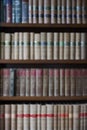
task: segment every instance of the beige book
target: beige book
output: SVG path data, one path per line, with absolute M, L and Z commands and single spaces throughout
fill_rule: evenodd
M 22 60 L 23 58 L 23 33 L 21 32 L 19 32 L 19 60 Z
M 5 104 L 5 130 L 10 130 L 11 128 L 11 105 L 7 104 Z
M 5 110 L 4 112 L 5 106 L 6 105 L 0 104 L 0 130 L 4 130 L 5 128 L 5 123 L 4 118 Z
M 46 104 L 47 110 L 47 130 L 53 130 L 53 115 L 52 117 L 53 113 L 53 104 Z
M 17 112 L 17 105 L 15 104 L 11 104 L 11 130 L 17 130 L 16 123 L 17 125 L 17 120 L 16 116 Z
M 44 23 L 47 24 L 51 23 L 51 0 L 44 0 Z
M 29 13 L 28 17 L 28 21 L 29 23 L 33 23 L 33 16 L 32 18 L 33 12 L 33 0 L 28 0 L 28 15 Z
M 72 24 L 75 24 L 76 22 L 76 0 L 71 0 L 72 6 Z
M 54 69 L 54 96 L 59 96 L 60 94 L 60 76 L 59 69 Z
M 64 118 L 65 122 L 65 128 L 63 129 L 68 130 L 69 126 L 69 105 L 67 105 L 69 104 L 65 105 L 65 116 L 64 114 L 65 120 Z
M 41 42 L 40 40 L 41 44 L 41 60 L 46 60 L 47 58 L 47 33 L 43 32 L 41 32 L 40 36 L 41 34 Z
M 84 82 L 83 87 L 83 96 L 87 96 L 87 69 L 84 69 L 84 73 L 83 82 Z
M 41 123 L 41 105 L 39 104 L 37 104 L 37 128 L 36 126 L 37 130 L 41 130 L 41 126 L 42 128 Z
M 23 123 L 23 130 L 29 130 L 29 129 L 30 123 L 29 125 L 30 117 L 29 118 L 30 111 L 29 104 L 23 104 L 23 116 L 24 114 Z
M 42 93 L 43 87 L 43 70 L 41 69 L 36 69 L 36 96 L 42 96 L 42 95 L 43 91 Z
M 35 33 L 34 38 L 34 59 L 37 60 L 41 59 L 41 45 L 40 40 L 41 42 L 40 37 L 40 33 Z
M 52 60 L 53 58 L 53 33 L 49 32 L 47 34 L 47 60 Z
M 80 122 L 80 130 L 83 130 L 84 128 L 84 105 L 82 103 L 80 106 L 80 112 L 79 116 L 80 114 L 80 120 L 79 118 Z
M 56 105 L 58 106 L 58 130 L 62 129 L 61 128 L 61 105 L 60 104 Z
M 75 58 L 75 47 L 76 37 L 75 33 L 70 33 L 70 60 L 74 60 Z
M 65 128 L 65 105 L 61 105 L 61 112 L 60 116 L 61 118 L 61 123 L 60 121 L 61 125 L 61 130 L 64 130 Z
M 70 59 L 70 33 L 64 33 L 64 57 L 65 61 L 66 59 Z
M 23 104 L 17 104 L 17 130 L 22 130 L 23 128 Z
M 41 23 L 39 24 L 44 23 L 44 1 L 42 0 L 38 0 L 38 23 Z
M 11 34 L 9 33 L 5 33 L 5 40 L 4 53 L 4 57 L 6 60 L 10 59 L 11 55 Z
M 19 58 L 19 34 L 20 33 L 16 32 L 14 34 L 14 46 L 13 51 L 14 55 L 13 53 L 13 59 L 18 60 Z
M 14 33 L 11 33 L 11 58 L 13 61 L 14 57 Z
M 30 104 L 30 130 L 33 130 L 37 128 L 37 105 L 35 104 Z
M 2 59 L 6 58 L 4 57 L 5 51 L 4 52 L 5 46 L 4 47 L 5 39 L 5 33 L 3 31 L 1 34 L 1 45 L 0 46 L 1 50 L 0 54 L 1 52 L 0 56 L 1 54 L 1 59 Z
M 47 113 L 47 109 L 46 105 L 41 105 L 41 130 L 46 130 L 47 128 L 47 119 L 46 115 Z
M 55 60 L 59 59 L 59 33 L 56 33 L 55 31 L 54 36 L 54 44 L 53 48 L 54 46 L 53 51 L 53 59 Z
M 43 69 L 43 96 L 48 96 L 48 91 L 49 85 L 48 87 L 49 81 L 49 70 L 47 69 Z
M 82 0 L 76 0 L 76 22 L 77 24 L 81 24 L 82 22 Z
M 82 24 L 87 24 L 87 8 L 86 10 L 87 6 L 87 0 L 82 0 Z
M 65 69 L 65 96 L 70 96 L 70 69 Z
M 81 60 L 85 60 L 86 58 L 86 41 L 87 37 L 86 39 L 86 33 L 81 33 Z
M 60 60 L 64 59 L 64 33 L 59 33 L 59 58 Z
M 64 69 L 60 69 L 60 96 L 64 96 L 65 94 L 65 70 Z
M 57 0 L 51 0 L 51 24 L 57 23 Z
M 38 0 L 33 0 L 33 23 L 38 23 Z
M 62 20 L 62 24 L 66 23 L 66 0 L 61 0 L 62 4 L 61 2 L 61 14 L 62 16 L 61 15 Z
M 16 96 L 20 96 L 20 69 L 16 69 L 15 76 L 16 74 L 15 78 L 16 80 L 15 87 L 15 94 Z
M 30 96 L 30 69 L 26 69 L 26 85 L 25 96 Z
M 62 15 L 62 10 L 61 9 L 62 5 L 62 1 L 61 0 L 57 0 L 57 23 L 60 24 L 62 23 L 62 17 L 61 19 Z
M 30 32 L 30 60 L 33 60 L 34 58 L 34 33 L 32 32 Z
M 29 33 L 28 32 L 24 32 L 23 35 L 23 58 L 24 60 L 28 60 L 30 56 L 29 55 L 30 51 L 29 53 L 30 46 L 29 48 Z
M 69 128 L 68 126 L 69 130 L 73 130 L 73 105 L 71 103 L 69 106 Z
M 54 104 L 53 107 L 53 115 L 54 113 L 53 122 L 53 128 L 54 130 L 58 130 L 58 106 Z
M 66 22 L 67 24 L 71 24 L 72 22 L 72 5 L 71 0 L 66 0 Z
M 81 59 L 81 33 L 76 33 L 76 40 L 75 53 L 75 59 L 77 60 Z

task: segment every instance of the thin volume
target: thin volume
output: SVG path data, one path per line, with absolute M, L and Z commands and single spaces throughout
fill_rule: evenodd
M 70 60 L 74 60 L 75 58 L 75 47 L 76 37 L 75 33 L 70 33 Z
M 82 0 L 82 24 L 86 24 L 87 22 L 87 0 Z
M 58 113 L 58 107 L 55 103 L 55 105 L 53 105 L 53 115 L 54 113 L 53 122 L 53 128 L 54 130 L 58 130 L 58 121 L 57 123 L 58 119 L 58 115 L 57 117 Z
M 86 50 L 87 52 L 86 47 L 86 41 L 87 37 L 86 39 L 86 33 L 81 33 L 81 60 L 85 60 L 86 58 Z
M 57 23 L 60 24 L 62 23 L 62 1 L 61 0 L 57 0 Z
M 28 0 L 22 0 L 22 11 L 21 9 L 22 13 L 22 23 L 27 23 L 28 21 Z
M 47 109 L 46 105 L 41 105 L 41 130 L 46 130 L 47 126 L 47 116 L 46 118 L 47 113 Z
M 60 96 L 64 96 L 65 94 L 65 70 L 64 69 L 60 69 Z
M 64 33 L 59 33 L 59 58 L 60 60 L 64 59 Z
M 3 70 L 1 67 L 0 72 L 0 96 L 3 96 L 3 72 L 2 74 Z
M 43 69 L 43 96 L 48 96 L 48 92 L 49 86 L 48 88 L 49 80 L 49 71 L 46 67 L 46 69 Z
M 62 14 L 61 12 L 62 16 L 61 19 L 62 17 L 62 24 L 65 24 L 66 22 L 66 0 L 62 0 L 61 10 Z
M 23 33 L 21 32 L 19 32 L 19 59 L 22 60 L 23 58 Z
M 71 24 L 72 22 L 72 5 L 70 4 L 72 4 L 70 0 L 66 0 L 66 22 L 67 24 Z
M 34 58 L 34 52 L 35 54 L 34 49 L 34 33 L 32 32 L 30 32 L 30 60 L 33 60 Z
M 76 0 L 71 0 L 72 6 L 72 24 L 75 24 L 76 22 Z
M 73 130 L 73 105 L 71 104 L 69 104 L 69 130 Z
M 57 113 L 58 117 L 58 130 L 62 129 L 61 128 L 61 105 L 59 104 L 57 104 L 58 110 L 58 115 Z
M 20 96 L 20 69 L 16 69 L 15 76 L 16 80 L 15 87 L 15 96 Z
M 65 113 L 64 111 L 65 115 L 64 114 L 65 118 L 64 116 L 65 123 L 65 130 L 67 130 L 69 127 L 69 105 L 67 104 L 65 104 Z
M 82 2 L 84 1 L 80 0 L 76 0 L 76 22 L 77 24 L 81 24 L 82 22 Z
M 16 1 L 12 0 L 12 23 L 15 23 L 16 22 L 16 18 L 15 7 L 15 2 Z
M 38 23 L 44 23 L 44 0 L 38 0 Z
M 64 117 L 65 113 L 65 105 L 61 104 L 61 115 L 60 113 L 61 123 L 60 121 L 61 125 L 61 130 L 64 130 L 65 128 L 65 115 Z
M 0 50 L 1 55 L 0 53 L 1 59 L 2 59 L 6 58 L 4 56 L 5 52 L 4 48 L 5 50 L 5 43 L 4 45 L 5 41 L 5 33 L 3 31 L 1 34 L 1 43 L 0 48 L 1 52 Z
M 48 24 L 51 23 L 51 1 L 49 0 L 44 0 L 44 24 Z
M 57 22 L 57 0 L 51 0 L 51 24 L 53 24 Z
M 26 85 L 25 96 L 30 96 L 30 69 L 29 68 L 25 70 L 26 72 Z
M 38 23 L 38 0 L 33 0 L 33 23 Z
M 37 128 L 36 126 L 37 130 L 41 130 L 41 126 L 42 128 L 41 123 L 41 104 L 37 104 Z
M 5 105 L 1 104 L 0 105 L 0 130 L 4 130 L 5 128 L 5 123 L 4 121 L 5 117 L 4 119 L 5 113 Z
M 65 96 L 70 96 L 70 69 L 65 69 Z
M 84 73 L 83 71 L 84 75 L 84 79 L 83 80 L 84 83 L 83 86 L 84 84 L 83 89 L 83 96 L 87 96 L 87 69 L 84 69 Z M 85 80 L 85 81 L 84 82 L 84 80 Z
M 79 116 L 80 116 L 79 120 L 80 122 L 80 130 L 83 130 L 84 128 L 84 114 L 85 116 L 84 111 L 84 105 L 82 103 L 80 106 L 80 112 Z
M 33 0 L 28 0 L 28 23 L 33 23 Z

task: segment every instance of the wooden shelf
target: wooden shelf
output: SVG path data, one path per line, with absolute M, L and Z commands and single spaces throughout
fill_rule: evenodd
M 1 22 L 0 27 L 11 27 L 9 28 L 13 27 L 16 28 L 14 27 L 21 28 L 26 28 L 24 27 L 33 28 L 31 27 L 36 28 L 50 28 L 48 27 L 53 28 L 81 28 L 79 29 L 83 28 L 87 28 L 87 24 L 31 24 L 25 23 L 27 24 L 23 23 L 16 24 L 12 23 L 2 23 Z
M 61 97 L 61 96 L 56 97 L 52 96 L 53 97 L 49 96 L 51 97 L 46 96 L 44 97 L 40 96 L 36 97 L 37 96 L 31 97 L 24 97 L 18 96 L 8 97 L 10 96 L 2 97 L 4 96 L 0 97 L 0 101 L 87 101 L 87 96 L 77 96 L 79 97 L 73 96 L 75 97 L 68 96 L 64 97 L 66 96 Z

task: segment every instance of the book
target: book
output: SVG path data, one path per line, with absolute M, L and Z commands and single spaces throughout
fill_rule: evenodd
M 65 70 L 64 69 L 60 69 L 60 96 L 64 96 L 65 94 Z
M 21 31 L 19 34 L 19 59 L 22 60 L 23 58 L 23 53 L 24 55 L 23 50 L 24 46 L 23 45 L 23 33 Z
M 87 22 L 87 7 L 86 9 L 87 1 L 86 0 L 82 0 L 82 13 L 81 11 L 82 17 L 82 24 L 86 24 Z
M 57 0 L 51 0 L 51 24 L 53 24 L 57 22 Z
M 53 122 L 53 128 L 54 130 L 58 130 L 58 106 L 57 105 L 53 105 L 53 115 L 54 113 Z
M 42 0 L 38 0 L 38 21 L 39 25 L 40 23 L 44 23 L 44 1 Z
M 34 58 L 34 33 L 32 31 L 30 34 L 30 59 L 33 60 Z
M 61 3 L 61 10 L 62 18 L 61 16 L 62 24 L 66 23 L 66 0 L 62 0 Z
M 66 0 L 66 24 L 71 24 L 72 22 L 72 4 L 70 0 Z
M 70 84 L 71 86 L 70 81 L 70 69 L 65 69 L 65 96 L 70 96 Z
M 15 86 L 15 96 L 20 96 L 20 69 L 16 69 L 15 75 L 16 73 L 15 79 L 16 77 Z
M 28 23 L 28 0 L 22 0 L 22 11 L 21 9 L 22 13 L 22 23 Z
M 4 69 L 0 69 L 0 96 L 3 96 L 3 72 L 2 74 L 3 70 Z
M 61 128 L 61 105 L 60 104 L 56 105 L 58 106 L 58 114 L 57 112 L 58 118 L 58 130 L 62 129 Z
M 60 120 L 61 126 L 61 130 L 64 130 L 65 128 L 65 105 L 61 104 L 60 107 L 61 105 L 61 111 L 60 115 L 61 121 Z
M 41 125 L 41 104 L 37 104 L 37 128 L 36 126 L 37 130 L 41 130 L 42 126 Z
M 79 117 L 80 115 L 79 119 L 80 117 L 79 121 L 80 119 L 80 129 L 83 130 L 84 128 L 84 105 L 81 104 L 80 107 L 80 112 Z
M 86 58 L 86 33 L 81 33 L 81 60 L 85 60 Z
M 69 130 L 73 130 L 73 105 L 71 104 L 69 104 L 69 128 L 68 126 Z
M 68 127 L 69 129 L 69 105 L 67 105 L 65 103 L 65 105 L 64 117 L 65 123 L 64 121 L 65 125 L 65 128 L 63 129 L 67 130 Z
M 0 129 L 3 130 L 5 129 L 5 121 L 4 123 L 5 115 L 5 108 L 3 104 L 0 104 Z
M 38 0 L 33 0 L 33 23 L 38 23 Z
M 64 33 L 59 33 L 59 60 L 65 59 L 64 58 Z
M 46 130 L 47 126 L 47 118 L 46 113 L 47 115 L 47 109 L 46 105 L 41 105 L 41 128 L 42 130 Z
M 25 76 L 26 80 L 25 83 L 26 81 L 25 85 L 26 83 L 25 92 L 25 96 L 30 96 L 30 69 L 26 69 L 25 72 L 26 70 L 26 78 Z
M 62 23 L 62 1 L 61 0 L 57 0 L 57 23 L 60 24 Z
M 76 12 L 77 14 L 76 9 L 77 4 L 76 6 L 76 0 L 71 0 L 72 6 L 72 24 L 75 24 L 76 22 Z
M 0 51 L 1 49 L 0 54 L 0 58 L 2 59 L 6 58 L 4 56 L 5 50 L 4 52 L 5 46 L 5 33 L 3 31 L 1 34 L 1 42 L 0 49 L 1 47 Z
M 43 78 L 42 76 L 43 80 L 43 96 L 48 96 L 48 92 L 49 86 L 48 88 L 49 80 L 49 73 L 48 69 L 43 69 Z
M 15 7 L 15 2 L 16 1 L 12 0 L 12 23 L 15 23 L 16 22 L 16 18 Z
M 76 0 L 76 22 L 77 24 L 81 24 L 82 22 L 82 0 Z
M 33 23 L 33 0 L 28 0 L 28 23 Z
M 75 58 L 75 46 L 76 38 L 75 40 L 76 36 L 75 33 L 71 32 L 73 33 L 70 33 L 70 60 L 74 60 Z

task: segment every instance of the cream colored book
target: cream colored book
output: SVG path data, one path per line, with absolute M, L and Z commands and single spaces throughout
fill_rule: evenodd
M 11 105 L 9 104 L 5 104 L 5 130 L 10 130 L 11 128 Z
M 86 33 L 81 33 L 81 60 L 85 60 L 86 58 L 86 41 L 87 37 L 86 39 Z
M 60 96 L 64 96 L 65 94 L 65 70 L 64 69 L 60 69 Z
M 41 23 L 39 24 L 44 23 L 44 1 L 42 0 L 38 0 L 38 23 Z
M 43 96 L 48 96 L 48 91 L 49 85 L 48 87 L 49 81 L 49 70 L 47 69 L 43 69 Z
M 65 59 L 64 58 L 64 33 L 59 33 L 59 60 Z
M 71 34 L 70 32 L 70 60 L 74 60 L 75 58 L 75 46 L 76 38 L 76 34 L 72 32 Z
M 61 10 L 62 6 L 62 1 L 61 0 L 57 0 L 57 23 L 60 24 L 62 23 L 62 8 Z
M 28 21 L 29 23 L 33 23 L 33 16 L 32 18 L 33 12 L 33 0 L 28 0 L 28 15 L 29 13 L 28 17 Z
M 65 96 L 70 96 L 70 69 L 65 69 Z
M 66 23 L 66 0 L 61 0 L 61 12 L 62 24 Z
M 65 128 L 63 129 L 67 130 L 69 127 L 69 105 L 68 104 L 66 105 L 65 103 L 65 110 L 64 114 L 65 112 L 64 118 L 65 124 Z
M 35 54 L 34 49 L 34 33 L 32 32 L 30 32 L 30 60 L 33 60 L 34 58 L 34 52 Z
M 82 2 L 84 1 L 80 0 L 76 0 L 76 22 L 77 24 L 81 24 L 82 22 Z
M 21 32 L 19 32 L 19 59 L 22 60 L 23 58 L 23 33 Z
M 26 85 L 25 96 L 30 96 L 30 69 L 26 69 L 25 72 L 26 70 Z
M 53 128 L 54 130 L 58 130 L 58 107 L 55 103 L 53 106 L 53 115 L 54 113 L 53 122 Z
M 33 23 L 38 23 L 38 0 L 33 0 L 33 16 L 32 14 L 33 18 Z
M 42 128 L 41 123 L 41 104 L 37 104 L 37 128 L 36 126 L 37 130 L 41 130 L 41 126 Z
M 51 24 L 57 23 L 57 0 L 51 0 Z
M 72 4 L 70 0 L 66 0 L 66 22 L 67 24 L 71 24 L 72 22 Z
M 58 106 L 58 130 L 62 129 L 61 128 L 61 105 L 60 104 L 56 105 Z
M 61 125 L 61 130 L 64 130 L 65 128 L 65 115 L 64 117 L 65 113 L 65 105 L 62 105 L 61 103 L 61 115 L 60 113 L 61 123 L 60 121 Z
M 69 106 L 69 128 L 68 126 L 69 130 L 73 130 L 73 105 L 71 103 Z
M 80 120 L 79 118 L 80 122 L 80 130 L 83 130 L 84 128 L 84 114 L 85 116 L 84 111 L 84 105 L 82 103 L 80 106 L 80 115 L 79 113 L 80 117 Z
M 46 130 L 47 128 L 47 115 L 46 117 L 47 113 L 47 109 L 46 105 L 41 105 L 41 130 Z

